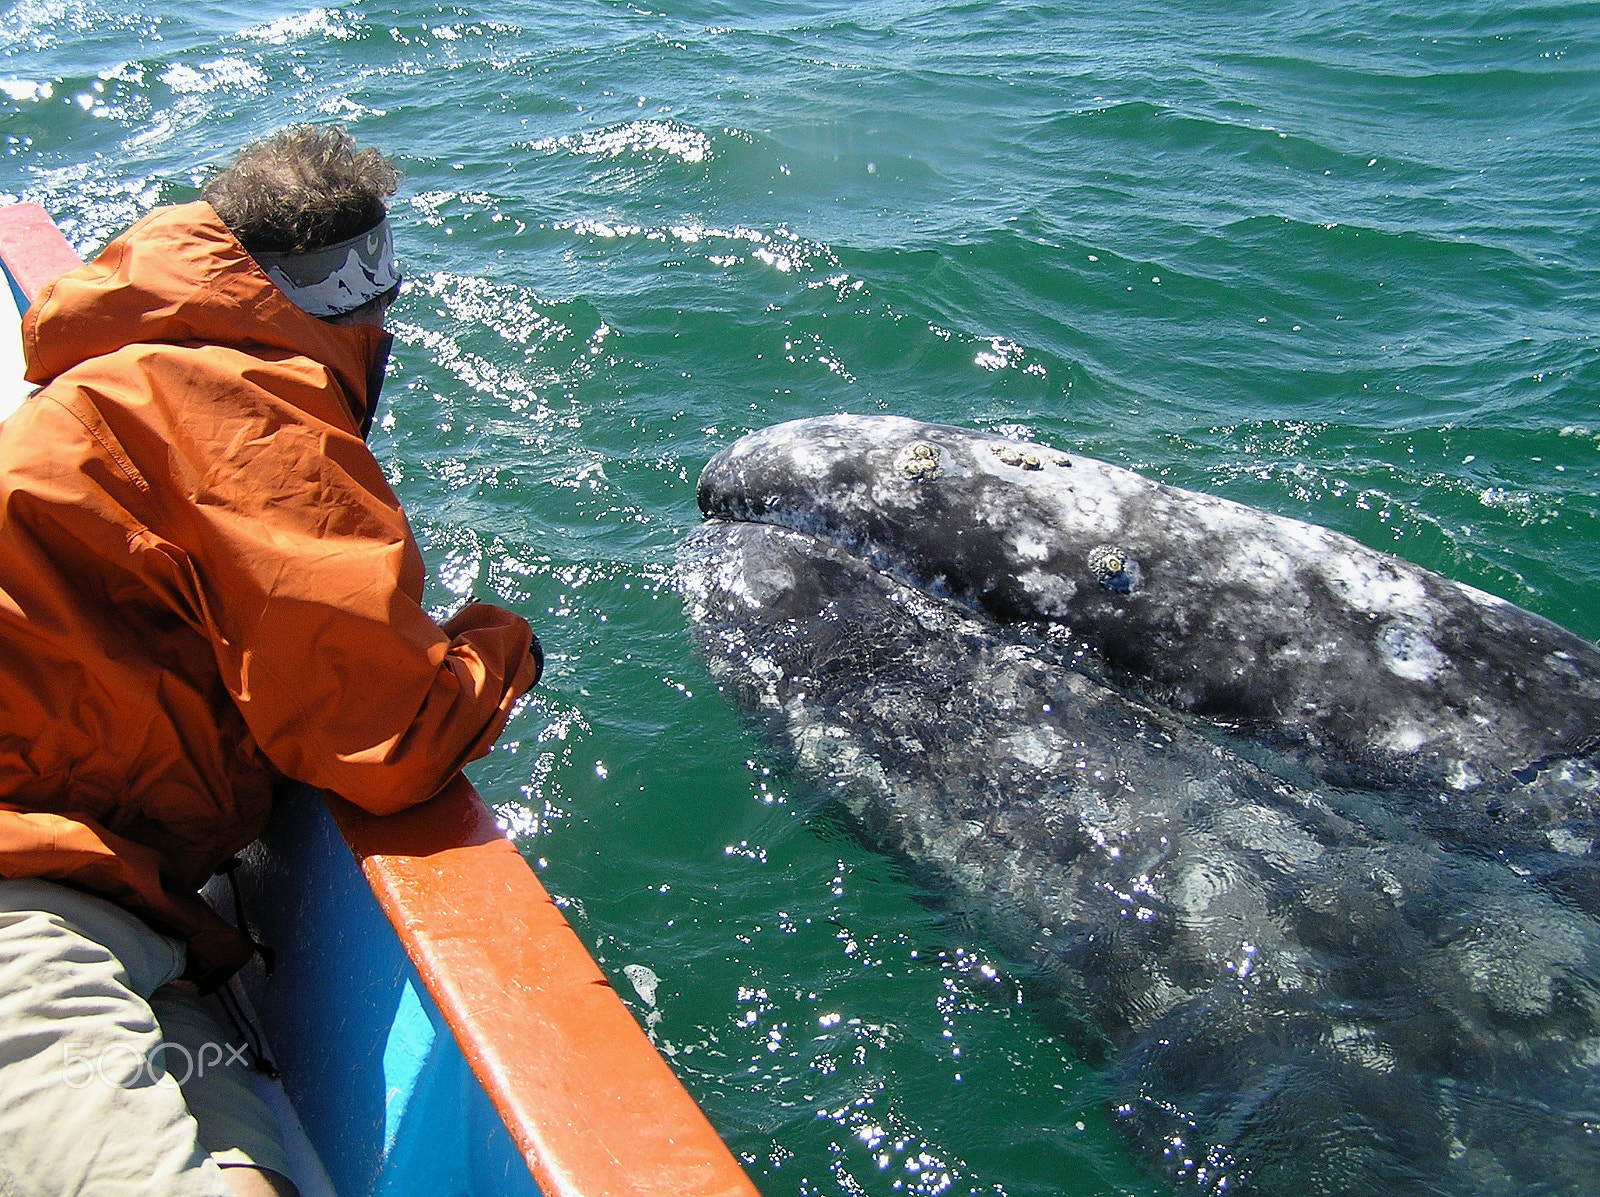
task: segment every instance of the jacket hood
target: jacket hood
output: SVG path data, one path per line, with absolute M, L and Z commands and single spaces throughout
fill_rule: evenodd
M 208 203 L 198 202 L 157 209 L 109 243 L 98 257 L 44 287 L 22 320 L 27 381 L 42 385 L 83 362 L 137 344 L 163 343 L 223 345 L 254 353 L 305 356 L 331 370 L 349 400 L 355 427 L 364 431 L 377 397 L 377 386 L 392 338 L 374 325 L 334 325 L 301 311 L 261 270 Z

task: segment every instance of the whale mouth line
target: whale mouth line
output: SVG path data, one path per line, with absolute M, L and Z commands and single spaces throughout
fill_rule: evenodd
M 1462 771 L 1503 781 L 1533 758 L 1578 754 L 1600 734 L 1600 648 L 1544 619 L 1324 528 L 1150 480 L 1123 468 L 1027 442 L 891 416 L 826 416 L 794 421 L 747 434 L 713 458 L 701 475 L 697 497 L 706 516 L 785 527 L 826 540 L 891 575 L 1007 623 L 1059 624 L 1103 659 L 1125 684 L 1155 702 L 1226 721 L 1273 727 L 1358 769 L 1444 784 Z

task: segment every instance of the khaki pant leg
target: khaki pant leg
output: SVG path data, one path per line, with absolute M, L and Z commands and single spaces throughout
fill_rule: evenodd
M 110 903 L 50 882 L 0 879 L 0 1192 L 22 1197 L 81 1194 L 85 1197 L 229 1197 L 230 1191 L 217 1165 L 207 1157 L 180 1089 L 163 1069 L 162 1034 L 147 997 L 182 972 L 183 948 Z
M 170 985 L 155 991 L 150 1000 L 166 1044 L 163 1061 L 170 1076 L 178 1080 L 189 1111 L 198 1125 L 199 1145 L 222 1167 L 251 1166 L 289 1176 L 289 1165 L 274 1116 L 250 1085 L 248 1057 L 239 1050 L 236 1037 L 225 1031 L 200 999 L 191 993 Z

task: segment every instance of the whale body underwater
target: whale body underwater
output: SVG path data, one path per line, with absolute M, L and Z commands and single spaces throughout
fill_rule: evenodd
M 1106 1072 L 1115 1121 L 1155 1174 L 1202 1191 L 1299 1194 L 1580 1194 L 1600 1186 L 1600 769 L 1600 648 L 1539 616 L 1327 530 L 1158 482 L 1073 453 L 895 417 L 830 416 L 784 424 L 745 436 L 712 459 L 699 480 L 704 523 L 679 546 L 679 579 L 692 632 L 714 675 L 769 726 L 870 843 L 904 860 L 916 878 L 976 921 L 1028 978 L 1049 1023 Z

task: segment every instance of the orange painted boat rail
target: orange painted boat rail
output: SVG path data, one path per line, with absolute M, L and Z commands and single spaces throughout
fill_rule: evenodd
M 63 237 L 48 214 L 41 206 L 31 203 L 19 203 L 0 210 L 0 258 L 4 259 L 6 270 L 21 293 L 19 310 L 36 295 L 44 285 L 81 264 L 81 260 Z
M 328 807 L 472 1067 L 547 1197 L 672 1197 L 755 1196 L 754 1187 L 615 992 L 567 921 L 465 778 L 459 776 L 445 792 L 422 806 L 381 818 L 331 796 Z

